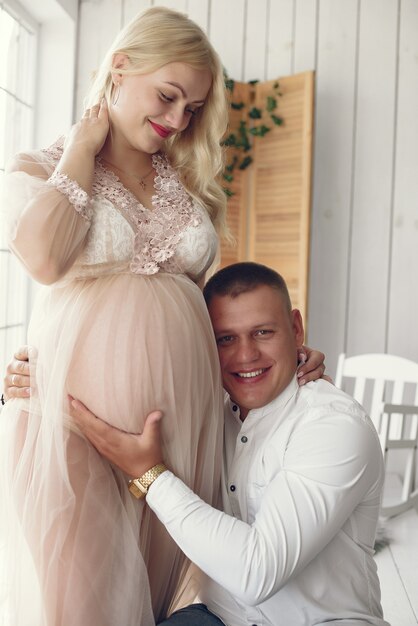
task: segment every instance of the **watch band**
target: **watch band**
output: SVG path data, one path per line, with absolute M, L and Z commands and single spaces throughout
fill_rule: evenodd
M 132 495 L 134 495 L 138 499 L 144 498 L 147 494 L 150 486 L 163 472 L 167 470 L 166 466 L 161 463 L 154 466 L 144 473 L 141 477 L 129 480 L 128 484 L 128 488 Z

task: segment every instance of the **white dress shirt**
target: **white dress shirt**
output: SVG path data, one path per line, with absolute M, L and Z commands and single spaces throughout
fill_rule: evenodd
M 383 479 L 383 462 L 379 440 L 371 422 L 360 405 L 334 386 L 322 380 L 300 387 L 294 378 L 289 386 L 273 401 L 263 408 L 251 410 L 243 423 L 239 418 L 239 409 L 228 400 L 225 409 L 225 431 L 223 493 L 223 513 L 207 505 L 170 472 L 163 473 L 150 488 L 147 501 L 183 551 L 207 574 L 200 597 L 227 626 L 303 626 L 336 624 L 340 626 L 389 625 L 383 620 L 373 547 Z

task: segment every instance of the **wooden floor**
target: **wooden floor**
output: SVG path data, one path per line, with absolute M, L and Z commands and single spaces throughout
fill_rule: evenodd
M 384 527 L 389 539 L 389 544 L 376 554 L 376 558 L 382 593 L 382 603 L 385 619 L 393 626 L 418 626 L 418 513 L 415 509 L 411 509 L 384 522 Z

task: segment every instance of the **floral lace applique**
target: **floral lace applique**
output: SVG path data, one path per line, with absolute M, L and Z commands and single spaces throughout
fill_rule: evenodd
M 103 195 L 113 202 L 127 218 L 135 230 L 134 253 L 130 266 L 131 272 L 150 275 L 157 273 L 162 265 L 174 255 L 177 245 L 188 227 L 195 227 L 201 224 L 202 218 L 180 181 L 175 171 L 170 165 L 166 157 L 158 154 L 153 156 L 153 164 L 157 174 L 154 181 L 155 188 L 157 192 L 152 198 L 153 211 L 145 208 L 122 184 L 116 175 L 102 166 L 99 158 L 98 162 L 100 175 L 96 179 L 93 188 L 94 193 Z
M 47 154 L 51 158 L 57 163 L 60 159 L 62 155 L 64 146 L 64 140 L 65 140 L 64 136 L 61 136 L 51 145 L 46 148 L 41 148 L 41 153 Z
M 173 258 L 176 248 L 188 228 L 199 226 L 202 222 L 202 215 L 180 181 L 177 173 L 163 154 L 154 154 L 151 160 L 157 175 L 154 180 L 156 192 L 152 198 L 152 210 L 147 209 L 138 200 L 122 183 L 117 175 L 103 165 L 100 158 L 96 159 L 95 177 L 93 183 L 92 196 L 106 198 L 114 205 L 131 226 L 134 232 L 134 248 L 130 268 L 133 273 L 151 275 L 157 273 L 163 265 L 165 271 L 174 272 L 178 270 Z M 91 215 L 90 201 L 79 194 L 79 190 L 89 198 L 79 186 L 68 179 L 68 181 L 60 181 L 60 191 L 65 193 L 76 209 L 86 207 L 85 218 L 90 220 Z M 63 151 L 63 141 L 61 137 L 57 142 L 43 151 L 58 163 Z M 48 182 L 52 181 L 59 173 L 54 173 Z M 67 193 L 63 188 L 68 182 Z M 74 193 L 71 199 L 68 193 Z
M 72 180 L 66 175 L 55 170 L 54 172 L 46 182 L 47 185 L 54 187 L 66 196 L 77 212 L 85 219 L 90 222 L 93 214 L 91 206 L 91 201 L 88 195 L 80 186 L 77 182 Z

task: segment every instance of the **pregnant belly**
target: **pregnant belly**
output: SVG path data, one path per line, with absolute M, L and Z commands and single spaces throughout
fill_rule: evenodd
M 192 420 L 195 415 L 209 410 L 219 383 L 219 375 L 216 351 L 209 320 L 200 290 L 185 277 L 162 274 L 149 277 L 128 274 L 101 279 L 90 284 L 81 295 L 80 318 L 72 320 L 77 330 L 66 381 L 67 392 L 83 401 L 96 415 L 127 431 L 139 431 L 148 412 L 156 408 L 162 409 L 167 416 L 163 424 L 164 438 L 168 441 L 174 435 L 173 420 Z

